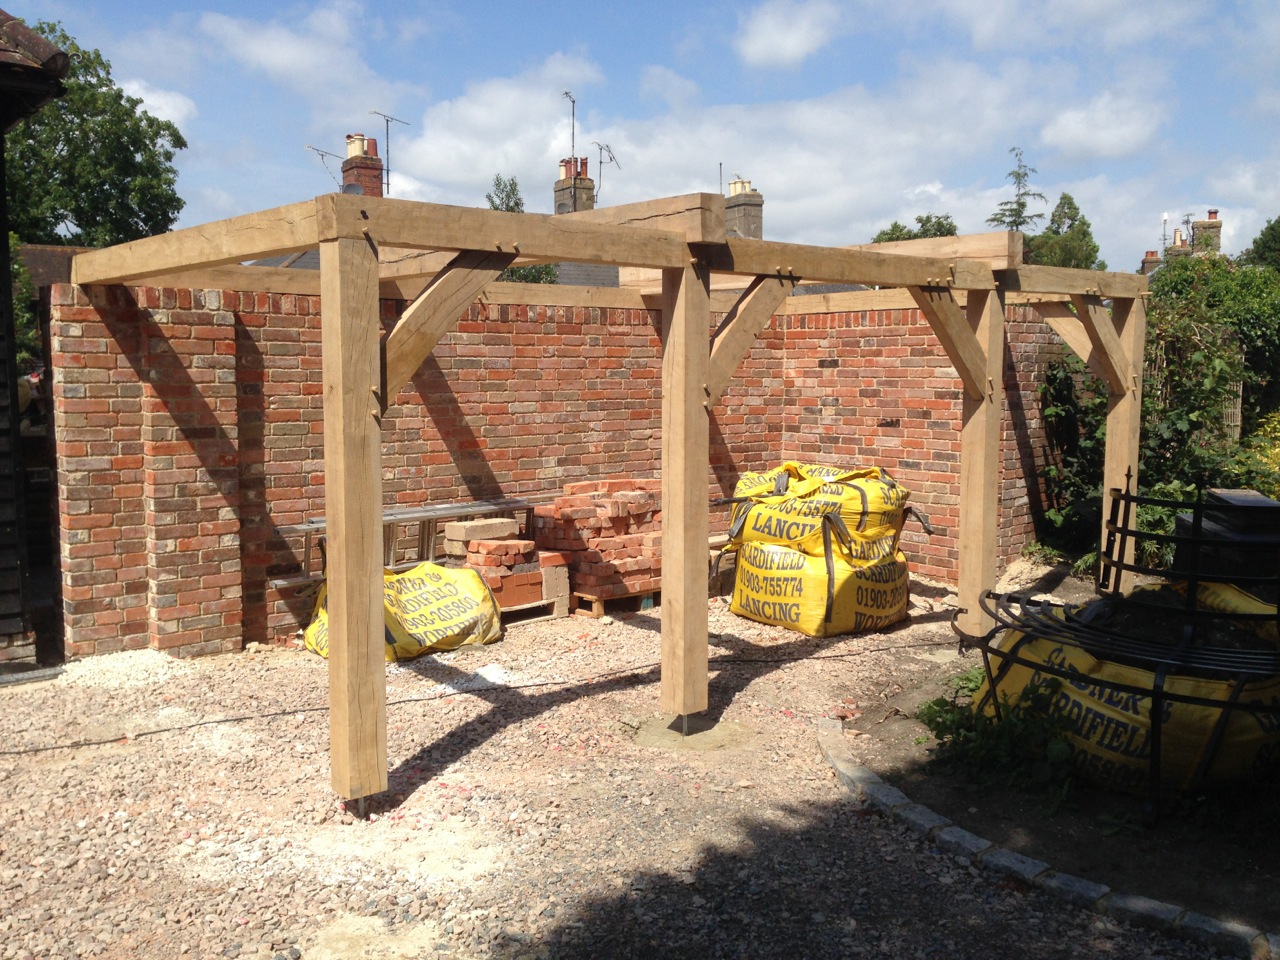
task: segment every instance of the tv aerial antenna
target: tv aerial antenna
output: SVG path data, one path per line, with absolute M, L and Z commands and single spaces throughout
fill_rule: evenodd
M 370 109 L 369 114 L 383 117 L 385 126 L 384 147 L 384 196 L 390 196 L 391 152 L 390 148 L 391 126 L 393 122 L 409 126 L 409 122 L 389 115 L 375 109 Z
M 602 192 L 603 170 L 604 163 L 613 163 L 620 172 L 620 164 L 609 144 L 593 140 L 593 145 L 597 146 L 599 154 L 597 173 L 598 181 L 595 194 L 597 206 Z
M 304 148 L 317 154 L 324 167 L 337 187 L 341 190 L 342 184 L 328 166 L 326 158 L 332 158 L 341 161 L 343 158 L 336 154 L 325 151 L 308 144 Z
M 576 165 L 576 100 L 570 90 L 564 90 L 562 96 L 568 99 L 571 105 L 571 147 L 570 156 Z M 571 210 L 577 212 L 577 184 L 576 167 L 571 166 L 570 173 Z

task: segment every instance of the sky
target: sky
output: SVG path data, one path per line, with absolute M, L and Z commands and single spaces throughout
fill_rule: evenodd
M 1224 253 L 1240 253 L 1280 207 L 1280 2 L 1251 0 L 720 0 L 576 4 L 505 0 L 318 0 L 274 3 L 161 0 L 10 0 L 4 9 L 26 21 L 57 20 L 81 46 L 102 51 L 118 83 L 156 115 L 174 121 L 190 145 L 176 159 L 183 227 L 290 203 L 336 190 L 340 163 L 307 147 L 342 156 L 350 132 L 374 137 L 390 163 L 390 196 L 482 208 L 495 174 L 517 177 L 528 211 L 549 212 L 561 157 L 586 156 L 603 206 L 722 189 L 740 175 L 763 194 L 765 239 L 827 245 L 864 243 L 894 219 L 912 225 L 917 214 L 949 214 L 963 233 L 983 233 L 1001 201 L 1012 199 L 1013 147 L 1021 148 L 1046 217 L 1063 192 L 1075 198 L 1112 270 L 1131 271 L 1185 219 L 1219 209 Z

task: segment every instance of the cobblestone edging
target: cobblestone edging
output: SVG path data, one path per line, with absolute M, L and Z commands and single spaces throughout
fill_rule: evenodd
M 1280 960 L 1280 935 L 1262 932 L 1246 925 L 1219 920 L 1178 906 L 1131 894 L 1115 892 L 1109 886 L 1057 871 L 1049 864 L 996 845 L 960 827 L 922 804 L 917 803 L 856 760 L 846 741 L 840 720 L 822 719 L 818 721 L 818 746 L 846 788 L 884 815 L 898 821 L 945 852 L 969 858 L 977 866 L 1021 880 L 1049 892 L 1078 907 L 1251 960 Z

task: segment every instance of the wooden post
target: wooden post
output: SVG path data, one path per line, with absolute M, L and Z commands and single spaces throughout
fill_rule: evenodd
M 1003 401 L 1004 309 L 1003 298 L 995 292 L 969 291 L 965 315 L 984 357 L 983 396 L 978 400 L 965 393 L 962 410 L 961 451 L 958 531 L 959 547 L 958 600 L 962 612 L 957 619 L 957 627 L 968 636 L 979 636 L 991 628 L 993 621 L 980 607 L 979 598 L 984 590 L 995 586 L 997 571 L 997 537 L 999 513 L 999 482 L 1001 423 Z
M 1145 304 L 1141 298 L 1119 299 L 1113 301 L 1111 319 L 1123 356 L 1116 360 L 1126 389 L 1122 392 L 1109 390 L 1104 467 L 1104 507 L 1100 546 L 1106 547 L 1107 535 L 1105 526 L 1109 511 L 1109 491 L 1113 489 L 1125 490 L 1127 476 L 1131 478 L 1131 493 L 1138 490 L 1138 467 L 1142 410 L 1143 371 L 1146 328 Z M 1133 573 L 1124 570 L 1119 577 L 1119 590 L 1127 592 L 1133 587 Z M 1127 537 L 1123 561 L 1132 563 L 1134 552 L 1134 539 Z
M 327 557 L 331 782 L 335 792 L 348 800 L 384 791 L 388 785 L 382 568 L 380 379 L 381 371 L 377 255 L 366 239 L 341 238 L 320 243 L 324 409 L 325 503 L 328 543 Z
M 708 656 L 709 416 L 706 405 L 710 344 L 710 273 L 703 264 L 663 269 L 662 366 L 662 521 L 663 525 L 661 711 L 684 716 L 708 709 Z

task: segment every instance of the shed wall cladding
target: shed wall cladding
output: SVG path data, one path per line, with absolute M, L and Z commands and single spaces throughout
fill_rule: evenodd
M 52 327 L 67 648 L 70 656 L 149 646 L 191 656 L 289 637 L 310 616 L 311 600 L 266 584 L 297 569 L 296 544 L 286 543 L 276 530 L 323 513 L 324 493 L 319 299 L 312 296 L 141 288 L 84 291 L 65 285 L 54 289 Z M 383 418 L 383 498 L 391 506 L 552 492 L 572 480 L 658 476 L 661 426 L 659 317 L 648 310 L 476 304 L 434 351 Z M 909 488 L 938 531 L 930 540 L 911 524 L 905 539 L 914 570 L 941 579 L 955 579 L 960 397 L 959 382 L 922 316 L 912 310 L 781 317 L 763 333 L 712 416 L 710 497 L 730 495 L 739 474 L 790 458 L 884 466 Z M 1006 381 L 1014 416 L 1006 416 L 1002 540 L 1004 556 L 1017 555 L 1036 506 L 1024 480 L 1042 444 L 1033 389 L 1023 380 L 1056 345 L 1046 328 L 1025 318 L 1012 326 Z M 404 304 L 383 302 L 382 323 L 393 324 Z

